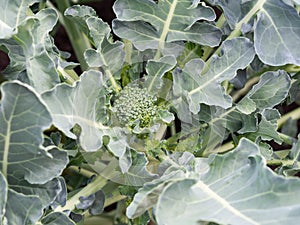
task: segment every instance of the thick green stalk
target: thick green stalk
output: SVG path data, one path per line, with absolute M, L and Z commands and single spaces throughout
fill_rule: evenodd
M 211 55 L 214 49 L 214 48 L 207 46 L 206 45 L 203 49 L 204 52 L 202 57 L 200 58 L 204 61 L 206 61 Z M 217 22 L 216 23 L 216 27 L 221 28 L 224 24 L 226 21 L 226 19 L 223 13 L 219 18 Z
M 79 78 L 75 71 L 73 70 L 68 70 L 61 68 L 63 67 L 58 66 L 57 70 L 59 73 L 62 80 L 67 83 L 71 85 L 73 85 L 78 79 L 79 81 Z
M 282 165 L 287 166 L 291 166 L 295 165 L 295 163 L 299 166 L 300 163 L 299 162 L 295 162 L 295 160 L 287 160 L 275 159 L 271 159 L 273 160 L 268 160 L 267 163 L 269 166 L 280 166 Z
M 83 196 L 88 196 L 100 190 L 108 183 L 109 179 L 110 179 L 116 176 L 115 169 L 118 165 L 118 161 L 115 159 L 113 159 L 102 172 L 101 175 L 98 175 L 93 182 L 90 183 L 85 187 L 69 199 L 67 201 L 65 206 L 63 207 L 59 206 L 53 211 L 58 212 L 62 212 L 66 210 L 70 210 L 71 211 L 75 209 L 76 205 L 80 202 L 79 198 Z
M 279 119 L 277 123 L 278 127 L 279 128 L 290 118 L 294 120 L 296 120 L 300 119 L 300 107 L 299 107 L 294 110 L 284 115 Z
M 67 8 L 71 6 L 68 0 L 58 0 L 56 1 L 59 11 L 62 12 L 58 15 L 60 15 L 59 19 L 61 23 L 64 27 L 67 33 L 73 48 L 78 61 L 79 61 L 82 72 L 83 71 L 87 70 L 88 66 L 84 58 L 84 54 L 85 50 L 91 48 L 91 45 L 88 39 L 83 32 L 81 32 L 78 28 L 75 23 L 68 18 L 64 17 L 62 14 Z

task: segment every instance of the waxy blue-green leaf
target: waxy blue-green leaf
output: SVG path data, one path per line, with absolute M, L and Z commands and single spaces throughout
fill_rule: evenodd
M 180 170 L 176 171 L 174 171 L 160 178 L 156 179 L 151 182 L 146 183 L 138 192 L 134 197 L 133 201 L 132 202 L 128 207 L 126 210 L 126 215 L 130 218 L 135 218 L 142 215 L 143 213 L 152 207 L 156 205 L 159 196 L 165 187 L 173 180 L 179 179 L 184 177 L 184 173 Z
M 167 80 L 163 80 L 163 76 L 169 71 L 176 66 L 176 61 L 175 57 L 171 56 L 166 56 L 156 60 L 148 60 L 146 67 L 147 76 L 146 77 L 145 85 L 149 93 L 152 94 L 156 95 L 160 90 L 162 88 L 163 82 L 164 81 L 166 82 Z M 164 96 L 159 96 L 162 97 Z
M 52 90 L 43 94 L 42 97 L 46 103 L 51 113 L 53 120 L 53 124 L 59 129 L 64 132 L 64 134 L 73 139 L 77 139 L 76 135 L 70 131 L 77 123 L 81 128 L 81 133 L 79 138 L 79 142 L 83 149 L 87 151 L 97 151 L 102 145 L 102 137 L 104 134 L 101 129 L 105 129 L 105 128 L 98 119 L 98 111 L 101 97 L 100 92 L 105 86 L 102 74 L 98 71 L 91 70 L 82 74 L 79 81 L 78 81 L 72 86 L 65 84 L 58 85 Z
M 297 139 L 299 139 L 295 142 L 294 142 L 292 147 L 290 150 L 287 158 L 293 162 L 294 163 L 283 163 L 281 167 L 279 168 L 279 172 L 287 176 L 293 176 L 297 174 L 300 170 L 300 134 L 298 134 Z
M 1 88 L 2 94 L 0 120 L 0 154 L 2 155 L 0 163 L 2 172 L 8 180 L 9 184 L 11 179 L 18 178 L 21 174 L 29 183 L 36 184 L 44 184 L 60 174 L 64 168 L 67 161 L 66 153 L 53 149 L 47 150 L 41 147 L 43 140 L 42 134 L 43 130 L 49 127 L 52 121 L 48 110 L 37 94 L 29 86 L 17 81 L 4 83 Z M 50 172 L 48 169 L 53 168 Z M 21 172 L 16 173 L 17 170 Z
M 5 178 L 1 172 L 0 173 L 0 200 L 1 198 L 0 207 L 0 224 L 2 224 L 3 223 L 6 205 L 8 192 L 8 187 L 7 182 Z
M 59 212 L 53 212 L 44 217 L 41 222 L 42 222 L 43 225 L 75 225 L 75 224 L 66 214 Z
M 111 39 L 111 30 L 108 24 L 98 17 L 93 9 L 87 6 L 80 6 L 76 5 L 67 9 L 65 13 L 66 16 L 79 23 L 81 29 L 89 38 L 92 43 L 96 49 L 87 49 L 84 54 L 85 59 L 89 67 L 100 67 L 105 76 L 109 78 L 112 77 L 119 78 L 120 73 L 123 66 L 124 59 L 125 55 L 124 49 L 124 44 L 119 41 L 113 42 Z
M 14 225 L 19 224 L 35 224 L 43 214 L 43 206 L 38 197 L 33 195 L 29 196 L 19 193 L 9 188 L 6 179 L 0 171 L 0 191 L 1 189 L 0 198 L 1 199 L 0 206 L 0 224 Z
M 144 153 L 140 153 L 133 150 L 128 150 L 126 155 L 123 156 L 122 159 L 124 162 L 123 169 L 124 171 L 114 178 L 113 177 L 113 182 L 120 183 L 131 186 L 141 186 L 145 183 L 149 182 L 157 178 L 157 175 L 150 172 L 147 168 L 147 166 L 148 162 L 149 162 Z M 120 165 L 122 162 L 119 162 Z
M 155 206 L 161 193 L 168 185 L 176 180 L 185 180 L 186 176 L 185 172 L 193 169 L 194 159 L 195 158 L 192 154 L 188 152 L 182 153 L 176 153 L 169 156 L 165 158 L 165 159 L 158 168 L 158 173 L 162 176 L 152 181 L 147 183 L 140 189 L 127 209 L 126 214 L 129 218 L 135 218 L 141 215 L 146 211 L 151 208 Z
M 31 5 L 37 2 L 40 2 L 40 0 L 0 0 L 0 3 L 2 11 L 0 14 L 0 39 L 7 39 L 11 37 L 17 33 L 18 31 L 18 26 L 28 17 L 27 12 L 27 11 Z
M 214 11 L 210 7 L 202 5 L 190 0 L 179 1 L 177 0 L 158 1 L 158 3 L 151 0 L 119 0 L 115 2 L 113 8 L 117 18 L 113 22 L 113 30 L 119 37 L 128 39 L 134 44 L 136 48 L 142 51 L 146 49 L 157 49 L 161 51 L 168 47 L 168 43 L 176 41 L 189 41 L 203 45 L 216 46 L 219 44 L 221 36 L 221 31 L 213 25 L 206 23 L 198 23 L 199 20 L 213 21 L 216 17 Z
M 23 224 L 24 221 L 36 221 L 43 214 L 43 208 L 48 207 L 55 199 L 62 189 L 61 184 L 57 178 L 62 172 L 68 162 L 68 160 L 66 152 L 58 150 L 54 147 L 49 146 L 47 149 L 42 147 L 43 139 L 43 131 L 51 125 L 52 120 L 47 108 L 37 93 L 29 86 L 18 81 L 6 82 L 2 84 L 1 89 L 2 98 L 0 104 L 0 156 L 1 154 L 0 168 L 7 181 L 9 188 L 5 215 L 10 224 Z M 28 211 L 31 204 L 32 208 Z
M 10 189 L 9 191 L 8 189 L 8 200 L 6 206 L 6 210 L 5 217 L 6 221 L 7 219 L 8 225 L 25 224 L 36 224 L 43 213 L 43 206 L 39 200 L 40 199 L 36 196 L 32 196 L 32 195 L 27 196 Z
M 218 5 L 222 7 L 228 23 L 232 29 L 235 29 L 237 25 L 248 23 L 250 19 L 255 19 L 255 14 L 257 20 L 253 27 L 254 31 L 254 44 L 256 52 L 261 61 L 272 66 L 278 66 L 288 64 L 293 64 L 300 65 L 300 54 L 298 50 L 300 47 L 300 18 L 297 11 L 292 4 L 287 4 L 281 0 L 257 0 L 253 1 L 233 0 L 229 1 L 211 0 L 209 1 L 214 5 Z
M 89 35 L 89 30 L 86 23 L 86 19 L 87 19 L 90 17 L 96 17 L 97 15 L 96 11 L 92 8 L 88 6 L 82 5 L 73 5 L 65 10 L 64 15 L 69 18 L 76 23 L 76 27 L 77 25 L 84 33 L 86 35 L 90 38 L 88 39 L 92 39 Z M 99 34 L 104 34 L 108 33 L 105 31 L 103 31 Z
M 276 66 L 288 64 L 293 64 L 300 65 L 300 18 L 296 9 L 280 0 L 266 0 L 263 6 L 258 13 L 257 17 L 257 22 L 255 26 L 254 33 L 254 44 L 256 52 L 261 61 L 262 61 L 266 64 Z
M 249 11 L 257 1 L 257 0 L 246 1 L 240 0 L 226 0 L 228 1 L 220 0 L 209 0 L 207 1 L 213 5 L 217 5 L 221 7 L 223 9 L 225 17 L 226 17 L 226 21 L 229 25 L 231 29 L 234 29 L 236 24 L 241 21 L 244 17 Z
M 96 44 L 97 49 L 88 49 L 84 54 L 85 59 L 90 67 L 101 67 L 103 70 L 106 76 L 111 77 L 113 76 L 118 77 L 123 65 L 125 54 L 124 49 L 124 45 L 121 41 L 112 42 L 109 40 L 110 30 L 108 24 L 103 22 L 100 18 L 92 17 L 86 20 L 87 25 L 90 31 L 90 34 Z M 108 31 L 108 33 L 101 33 L 105 31 Z
M 241 101 L 237 104 L 237 108 L 241 113 L 249 114 L 253 112 L 257 109 L 261 111 L 262 109 L 272 108 L 282 102 L 287 96 L 289 92 L 291 85 L 291 79 L 288 74 L 284 71 L 270 72 L 272 71 L 262 74 L 258 84 L 254 85 L 253 87 Z
M 50 37 L 49 33 L 53 28 L 57 22 L 58 18 L 57 13 L 52 9 L 46 9 L 41 11 L 29 18 L 20 25 L 15 39 L 0 41 L 0 45 L 3 44 L 9 50 L 10 64 L 8 68 L 4 71 L 4 75 L 10 80 L 14 79 L 18 79 L 31 85 L 36 91 L 40 93 L 48 90 L 55 86 L 59 81 L 58 72 L 56 68 L 59 59 L 59 55 L 53 41 L 52 37 Z
M 204 136 L 208 136 L 208 140 L 211 140 L 213 145 L 210 148 L 208 144 L 203 144 L 207 151 L 213 150 L 216 145 L 221 142 L 228 136 L 224 129 L 228 130 L 230 132 L 237 132 L 240 134 L 248 134 L 254 142 L 258 136 L 264 140 L 274 140 L 280 143 L 281 141 L 276 130 L 277 130 L 277 123 L 278 115 L 275 111 L 274 114 L 265 114 L 267 109 L 271 112 L 271 109 L 282 102 L 287 97 L 291 83 L 291 79 L 287 73 L 283 71 L 276 71 L 274 72 L 267 72 L 262 75 L 258 83 L 252 87 L 252 88 L 243 99 L 239 101 L 236 105 L 226 110 L 215 106 L 202 106 L 199 116 L 199 120 L 206 122 L 212 129 Z M 257 113 L 260 113 L 262 118 L 260 122 L 258 122 Z
M 174 70 L 173 74 L 174 82 L 173 91 L 176 96 L 185 96 L 188 101 L 190 111 L 195 114 L 200 111 L 200 103 L 204 103 L 208 105 L 213 105 L 228 108 L 232 106 L 232 100 L 230 96 L 226 94 L 224 89 L 221 84 L 224 80 L 230 80 L 235 77 L 238 69 L 243 69 L 247 67 L 253 59 L 255 55 L 253 45 L 247 38 L 236 38 L 234 39 L 225 41 L 222 45 L 222 55 L 214 60 L 210 65 L 209 69 L 205 74 L 201 75 L 203 68 L 204 70 L 205 63 L 200 59 L 194 59 L 186 64 L 183 70 L 179 69 Z
M 246 137 L 254 141 L 258 139 L 268 141 L 273 140 L 280 144 L 281 144 L 282 140 L 279 136 L 277 132 L 278 126 L 277 127 L 277 122 L 280 117 L 280 113 L 275 109 L 265 109 L 260 113 L 261 117 L 260 121 L 258 124 L 257 129 L 254 133 L 249 133 Z
M 199 221 L 212 221 L 221 224 L 230 224 L 234 225 L 247 224 L 265 224 L 284 225 L 293 224 L 296 220 L 300 219 L 300 215 L 297 213 L 300 209 L 300 180 L 296 178 L 292 178 L 287 179 L 276 174 L 266 166 L 266 161 L 262 158 L 256 145 L 243 137 L 236 149 L 223 155 L 211 155 L 208 161 L 209 165 L 208 169 L 204 169 L 194 177 L 191 173 L 187 179 L 175 180 L 168 185 L 161 193 L 155 208 L 155 214 L 158 224 L 168 224 L 177 225 L 186 224 L 193 225 L 199 224 Z
M 87 25 L 90 32 L 91 37 L 92 37 L 97 49 L 88 49 L 84 54 L 85 58 L 87 62 L 90 67 L 101 67 L 104 73 L 108 78 L 113 76 L 118 78 L 122 68 L 124 60 L 125 54 L 124 49 L 124 45 L 121 41 L 112 42 L 109 38 L 110 32 L 109 25 L 100 19 L 95 17 L 91 17 L 86 20 Z

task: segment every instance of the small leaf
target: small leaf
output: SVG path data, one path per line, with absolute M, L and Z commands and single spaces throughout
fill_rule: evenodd
M 88 209 L 92 216 L 93 215 L 97 215 L 101 214 L 104 209 L 105 196 L 103 192 L 100 190 L 88 196 L 79 198 L 80 202 L 76 206 L 77 209 L 81 209 L 85 210 Z
M 270 71 L 263 74 L 260 79 L 259 83 L 253 86 L 253 87 L 241 101 L 237 105 L 237 109 L 246 114 L 253 113 L 256 109 L 261 110 L 269 108 L 272 108 L 280 103 L 287 97 L 291 84 L 291 80 L 288 74 L 284 71 L 278 71 L 274 72 Z
M 261 119 L 258 125 L 257 130 L 256 132 L 251 133 L 248 135 L 246 135 L 246 137 L 254 141 L 258 138 L 262 140 L 268 141 L 273 140 L 280 144 L 282 143 L 282 139 L 279 136 L 277 132 L 277 121 L 280 117 L 280 114 L 277 110 L 273 109 L 265 109 L 260 113 L 261 115 Z
M 90 67 L 101 67 L 107 77 L 113 76 L 118 78 L 121 71 L 122 67 L 124 61 L 125 53 L 123 49 L 124 45 L 121 41 L 112 42 L 108 39 L 110 30 L 108 24 L 103 22 L 100 18 L 92 17 L 86 20 L 87 25 L 89 30 L 90 30 L 90 34 L 96 44 L 97 50 L 91 49 L 86 50 L 85 54 L 85 58 L 87 62 Z M 102 33 L 106 31 L 108 33 Z
M 127 152 L 127 157 L 128 155 L 131 157 L 130 162 L 126 171 L 126 172 L 121 174 L 115 178 L 114 177 L 114 182 L 132 186 L 141 186 L 145 183 L 154 180 L 158 176 L 148 171 L 147 166 L 148 162 L 149 162 L 144 153 L 140 153 L 133 150 L 130 150 L 130 156 Z
M 108 24 L 101 19 L 97 17 L 96 12 L 91 8 L 87 6 L 81 6 L 75 5 L 68 8 L 65 13 L 66 16 L 77 22 L 81 30 L 86 34 L 87 34 L 90 40 L 96 49 L 91 48 L 86 50 L 84 54 L 85 59 L 89 67 L 101 67 L 103 73 L 107 78 L 114 77 L 118 79 L 120 78 L 120 74 L 122 69 L 125 57 L 124 47 L 123 43 L 119 41 L 113 42 L 110 34 L 111 30 Z
M 163 80 L 163 76 L 169 71 L 174 68 L 176 64 L 176 60 L 175 57 L 171 56 L 167 56 L 163 57 L 158 60 L 148 60 L 146 67 L 146 71 L 148 75 L 149 76 L 146 76 L 145 86 L 146 86 L 149 93 L 154 93 L 154 95 L 161 91 L 162 86 L 164 81 L 167 82 L 165 81 L 167 80 Z
M 162 109 L 158 110 L 158 113 L 161 120 L 162 118 L 162 121 L 166 123 L 170 123 L 175 120 L 175 116 L 170 112 L 167 110 L 160 110 Z

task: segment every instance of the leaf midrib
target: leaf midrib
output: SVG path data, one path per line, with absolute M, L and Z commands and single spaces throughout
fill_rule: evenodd
M 10 142 L 11 132 L 11 124 L 13 116 L 12 116 L 14 111 L 15 111 L 17 99 L 14 102 L 13 108 L 11 112 L 11 114 L 8 120 L 7 121 L 7 125 L 6 134 L 4 140 L 5 140 L 4 143 L 3 162 L 2 160 L 2 171 L 3 175 L 7 178 L 8 159 L 9 151 Z M 6 120 L 4 115 L 3 114 L 4 120 Z
M 199 181 L 193 186 L 199 188 L 204 192 L 211 198 L 215 200 L 221 204 L 224 208 L 228 210 L 235 215 L 244 220 L 249 222 L 250 224 L 259 225 L 258 223 L 250 218 L 243 214 L 235 208 L 229 204 L 226 200 L 217 194 L 212 190 L 205 184 L 201 181 Z
M 190 93 L 187 94 L 192 95 L 198 92 L 213 82 L 224 74 L 226 74 L 226 72 L 232 69 L 233 65 L 237 64 L 237 63 L 241 58 L 245 57 L 245 55 L 249 54 L 249 50 L 251 50 L 251 48 L 250 48 L 246 51 L 230 64 L 228 65 L 227 65 L 226 69 L 223 70 L 207 81 L 203 83 L 203 84 L 196 88 L 188 92 Z M 242 68 L 239 65 L 236 69 L 235 67 L 235 75 L 237 71 L 237 70 Z M 206 72 L 203 76 L 207 75 L 207 73 Z
M 165 21 L 166 21 L 163 28 L 159 41 L 159 48 L 160 50 L 164 49 L 165 40 L 169 30 L 174 13 L 176 7 L 178 2 L 178 0 L 174 0 L 172 4 L 171 5 L 169 12 Z

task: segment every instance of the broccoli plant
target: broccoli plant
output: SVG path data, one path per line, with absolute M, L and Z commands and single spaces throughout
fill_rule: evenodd
M 0 65 L 7 59 L 7 64 L 0 74 L 0 225 L 32 224 L 47 225 L 101 224 L 110 225 L 130 224 L 135 225 L 254 224 L 291 225 L 300 220 L 300 136 L 299 132 L 300 106 L 300 0 L 257 0 L 253 1 L 185 0 L 115 0 L 112 7 L 114 19 L 105 23 L 100 7 L 108 1 L 94 0 L 0 0 Z

